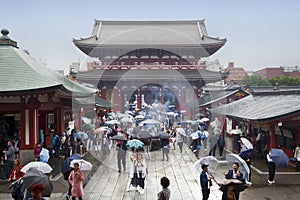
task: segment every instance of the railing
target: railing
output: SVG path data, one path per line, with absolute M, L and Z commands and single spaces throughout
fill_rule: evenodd
M 151 69 L 158 69 L 167 70 L 165 69 L 172 70 L 191 70 L 206 69 L 207 66 L 205 65 L 95 65 L 94 64 L 93 69 L 100 69 L 104 70 L 108 69 L 113 70 L 123 70 L 142 69 L 146 69 L 144 70 Z

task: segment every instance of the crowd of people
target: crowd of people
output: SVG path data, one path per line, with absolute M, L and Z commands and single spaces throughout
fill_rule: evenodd
M 199 160 L 200 156 L 200 150 L 202 149 L 210 156 L 215 157 L 218 148 L 219 155 L 219 159 L 223 159 L 223 153 L 225 145 L 225 141 L 218 127 L 209 127 L 208 123 L 202 121 L 194 124 L 189 123 L 169 117 L 157 124 L 143 124 L 142 121 L 147 119 L 147 113 L 142 120 L 134 120 L 130 123 L 124 123 L 116 116 L 110 120 L 118 119 L 121 123 L 107 124 L 108 120 L 104 121 L 102 120 L 98 127 L 103 127 L 102 131 L 97 130 L 97 128 L 92 126 L 88 129 L 77 130 L 68 128 L 60 135 L 52 130 L 50 133 L 52 136 L 51 148 L 44 146 L 44 139 L 41 137 L 34 150 L 34 156 L 36 161 L 40 161 L 40 154 L 43 148 L 48 148 L 51 156 L 54 158 L 66 159 L 75 154 L 83 155 L 87 151 L 94 152 L 94 156 L 107 156 L 113 148 L 116 150 L 118 172 L 126 171 L 127 155 L 129 151 L 129 178 L 126 189 L 129 192 L 133 186 L 141 195 L 145 193 L 145 180 L 148 173 L 147 164 L 147 160 L 151 159 L 150 151 L 154 146 L 153 138 L 159 138 L 159 143 L 158 145 L 161 150 L 162 161 L 169 161 L 169 154 L 171 149 L 176 150 L 177 146 L 180 153 L 183 153 L 183 145 L 186 144 Z M 8 181 L 15 182 L 25 175 L 21 172 L 22 166 L 15 153 L 19 150 L 17 141 L 9 140 L 2 152 L 6 157 L 7 166 L 6 175 Z M 79 164 L 75 163 L 74 168 L 65 175 L 70 187 L 68 192 L 67 199 L 82 199 L 84 193 L 82 184 L 85 177 L 79 168 Z M 201 165 L 202 171 L 200 175 L 200 182 L 203 199 L 209 198 L 213 177 L 209 171 L 209 164 Z M 247 180 L 246 181 L 243 174 L 239 169 L 239 163 L 235 162 L 230 170 L 225 175 L 225 179 L 235 179 L 246 183 L 251 181 L 251 171 Z M 269 175 L 268 184 L 274 184 L 276 166 L 270 155 L 270 149 L 266 147 L 263 151 L 265 160 L 269 170 Z M 239 140 L 238 147 L 235 147 L 239 156 L 246 162 L 250 170 L 251 170 L 252 154 L 247 149 L 243 143 Z M 158 199 L 170 199 L 169 179 L 165 177 L 161 178 L 162 191 L 157 194 Z M 239 191 L 229 187 L 224 187 L 222 200 L 231 199 L 233 197 L 237 200 L 239 199 Z M 44 185 L 39 185 L 31 189 L 31 199 L 44 199 L 43 195 Z M 126 143 L 133 139 L 139 139 L 144 143 L 144 147 L 140 149 L 128 148 Z M 300 144 L 295 150 L 294 156 L 297 162 L 296 170 L 300 171 Z M 149 132 L 152 137 L 146 138 L 139 138 L 139 133 L 143 131 Z M 112 138 L 118 135 L 124 137 L 126 140 L 113 140 Z M 169 137 L 161 137 L 155 133 L 166 133 Z M 16 195 L 15 199 L 20 199 L 20 196 Z M 152 119 L 151 115 L 148 119 Z

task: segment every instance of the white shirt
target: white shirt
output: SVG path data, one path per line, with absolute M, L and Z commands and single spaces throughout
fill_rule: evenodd
M 267 161 L 269 162 L 273 162 L 272 158 L 270 157 L 271 153 L 268 153 L 267 156 Z
M 204 173 L 206 174 L 208 181 L 210 181 L 209 173 L 208 172 Z M 210 189 L 211 185 L 210 186 L 210 182 L 208 182 L 208 189 Z
M 233 179 L 236 179 L 237 177 L 237 171 L 236 173 L 234 169 L 233 172 Z

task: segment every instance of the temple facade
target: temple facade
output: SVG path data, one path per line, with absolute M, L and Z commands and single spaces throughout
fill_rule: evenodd
M 75 75 L 78 82 L 84 82 L 93 84 L 97 86 L 99 91 L 99 97 L 113 102 L 119 106 L 114 107 L 114 111 L 121 111 L 129 105 L 133 105 L 139 109 L 145 105 L 161 104 L 169 106 L 178 110 L 189 109 L 184 107 L 186 103 L 200 98 L 201 94 L 201 88 L 207 83 L 215 82 L 224 79 L 225 74 L 206 70 L 206 65 L 203 59 L 215 53 L 226 43 L 226 39 L 215 38 L 208 35 L 204 20 L 177 21 L 105 21 L 95 20 L 92 34 L 90 37 L 73 40 L 74 44 L 83 52 L 88 56 L 96 59 L 94 62 L 88 63 L 88 70 L 84 72 L 80 72 Z

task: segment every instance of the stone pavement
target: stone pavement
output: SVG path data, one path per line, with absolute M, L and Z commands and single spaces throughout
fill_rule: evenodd
M 152 159 L 147 161 L 148 167 L 148 174 L 146 181 L 145 194 L 141 195 L 133 188 L 127 193 L 126 188 L 129 172 L 124 172 L 118 173 L 117 169 L 116 154 L 114 148 L 104 160 L 97 157 L 102 163 L 94 174 L 89 180 L 84 189 L 85 192 L 84 199 L 95 200 L 99 199 L 123 200 L 156 199 L 156 194 L 161 190 L 160 179 L 162 176 L 166 176 L 170 179 L 171 199 L 178 200 L 184 199 L 189 200 L 198 199 L 202 199 L 201 189 L 199 185 L 199 172 L 191 166 L 197 159 L 186 145 L 184 145 L 184 152 L 181 154 L 178 149 L 174 150 L 170 149 L 170 157 L 169 161 L 161 161 L 161 152 L 157 151 L 151 152 Z M 277 172 L 276 177 L 276 184 L 271 186 L 267 185 L 267 172 L 256 169 L 253 165 L 252 170 L 252 179 L 253 185 L 240 194 L 240 199 L 276 200 L 283 199 L 298 199 L 298 194 L 300 194 L 300 173 L 290 172 Z M 215 178 L 209 200 L 214 200 L 221 199 L 222 194 L 217 183 L 222 183 L 224 180 L 224 172 L 228 171 L 228 166 L 224 160 L 220 160 L 218 170 L 212 173 Z M 60 192 L 51 194 L 51 199 L 56 200 L 61 199 L 65 199 L 65 193 Z M 2 200 L 11 199 L 10 193 L 1 193 L 0 198 Z M 205 156 L 209 153 L 201 149 L 200 156 Z M 129 154 L 127 154 L 127 168 L 129 171 Z M 263 161 L 258 159 L 254 164 L 257 164 Z M 61 186 L 63 190 L 66 188 Z

